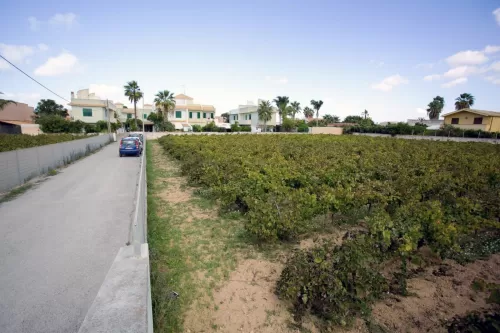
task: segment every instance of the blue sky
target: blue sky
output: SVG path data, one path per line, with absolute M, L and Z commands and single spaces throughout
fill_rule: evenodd
M 89 87 L 102 97 L 125 102 L 121 88 L 128 80 L 137 80 L 145 94 L 145 102 L 150 103 L 158 90 L 166 89 L 179 93 L 184 91 L 198 102 L 215 105 L 219 115 L 250 100 L 271 99 L 284 94 L 306 106 L 312 98 L 325 101 L 320 114 L 359 115 L 366 108 L 375 121 L 401 120 L 425 116 L 423 111 L 435 95 L 445 96 L 445 112 L 453 110 L 453 101 L 460 93 L 467 92 L 476 96 L 476 108 L 500 111 L 500 1 L 419 1 L 412 3 L 401 1 L 374 2 L 370 1 L 247 1 L 150 1 L 146 2 L 104 1 L 67 2 L 51 1 L 3 1 L 2 5 L 2 16 L 10 19 L 0 21 L 0 30 L 6 32 L 0 38 L 0 53 L 63 97 L 69 99 L 70 92 Z M 0 90 L 10 98 L 34 105 L 41 98 L 52 98 L 61 103 L 65 103 L 4 63 L 0 63 Z

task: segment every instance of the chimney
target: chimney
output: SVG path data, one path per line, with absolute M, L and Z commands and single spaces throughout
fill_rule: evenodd
M 74 93 L 72 90 L 71 95 L 71 99 L 74 99 Z

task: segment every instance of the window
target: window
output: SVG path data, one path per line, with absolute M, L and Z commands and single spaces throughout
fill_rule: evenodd
M 193 117 L 192 112 L 189 112 L 189 118 L 192 119 Z
M 127 114 L 127 119 L 131 119 L 132 118 L 132 114 Z
M 475 117 L 474 120 L 474 122 L 472 123 L 477 124 L 482 124 L 483 118 L 481 117 Z
M 249 120 L 251 120 L 251 114 L 249 114 L 248 117 Z
M 197 118 L 200 119 L 201 117 L 201 113 L 199 112 L 197 112 Z
M 211 113 L 211 117 L 209 118 L 214 119 L 214 113 Z
M 175 111 L 175 118 L 180 119 L 178 118 L 182 118 L 182 111 Z
M 452 118 L 451 120 L 451 124 L 459 124 L 459 118 Z
M 86 117 L 92 117 L 92 109 L 87 108 L 83 108 L 83 116 Z
M 147 114 L 143 114 L 143 118 L 146 119 L 147 119 Z
M 206 118 L 206 113 L 203 113 L 203 118 Z

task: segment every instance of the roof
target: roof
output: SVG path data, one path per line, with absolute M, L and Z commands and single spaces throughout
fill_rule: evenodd
M 193 98 L 188 96 L 184 94 L 179 94 L 173 97 L 176 99 L 192 100 L 193 100 Z
M 95 104 L 81 103 L 75 102 L 77 103 L 72 102 L 67 104 L 67 105 L 71 106 L 75 106 L 92 107 L 106 107 L 106 104 Z
M 480 110 L 465 108 L 463 109 L 462 109 L 448 113 L 443 115 L 443 117 L 449 116 L 460 112 L 468 112 L 477 114 L 485 116 L 500 117 L 500 112 L 490 111 Z
M 26 121 L 7 120 L 0 120 L 0 122 L 6 123 L 14 125 L 25 125 L 29 124 L 32 125 L 35 123 Z
M 193 111 L 211 111 L 211 112 L 215 111 L 215 107 L 212 105 L 193 104 L 190 104 L 186 105 L 177 105 L 175 106 L 175 110 L 181 109 Z

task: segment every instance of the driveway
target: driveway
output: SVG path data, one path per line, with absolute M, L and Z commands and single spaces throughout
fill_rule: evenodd
M 100 151 L 73 164 L 12 201 L 0 204 L 0 333 L 21 332 L 77 332 L 103 281 L 119 249 L 129 241 L 129 231 L 134 204 L 135 191 L 139 170 L 139 157 L 118 158 L 118 143 L 112 143 Z

